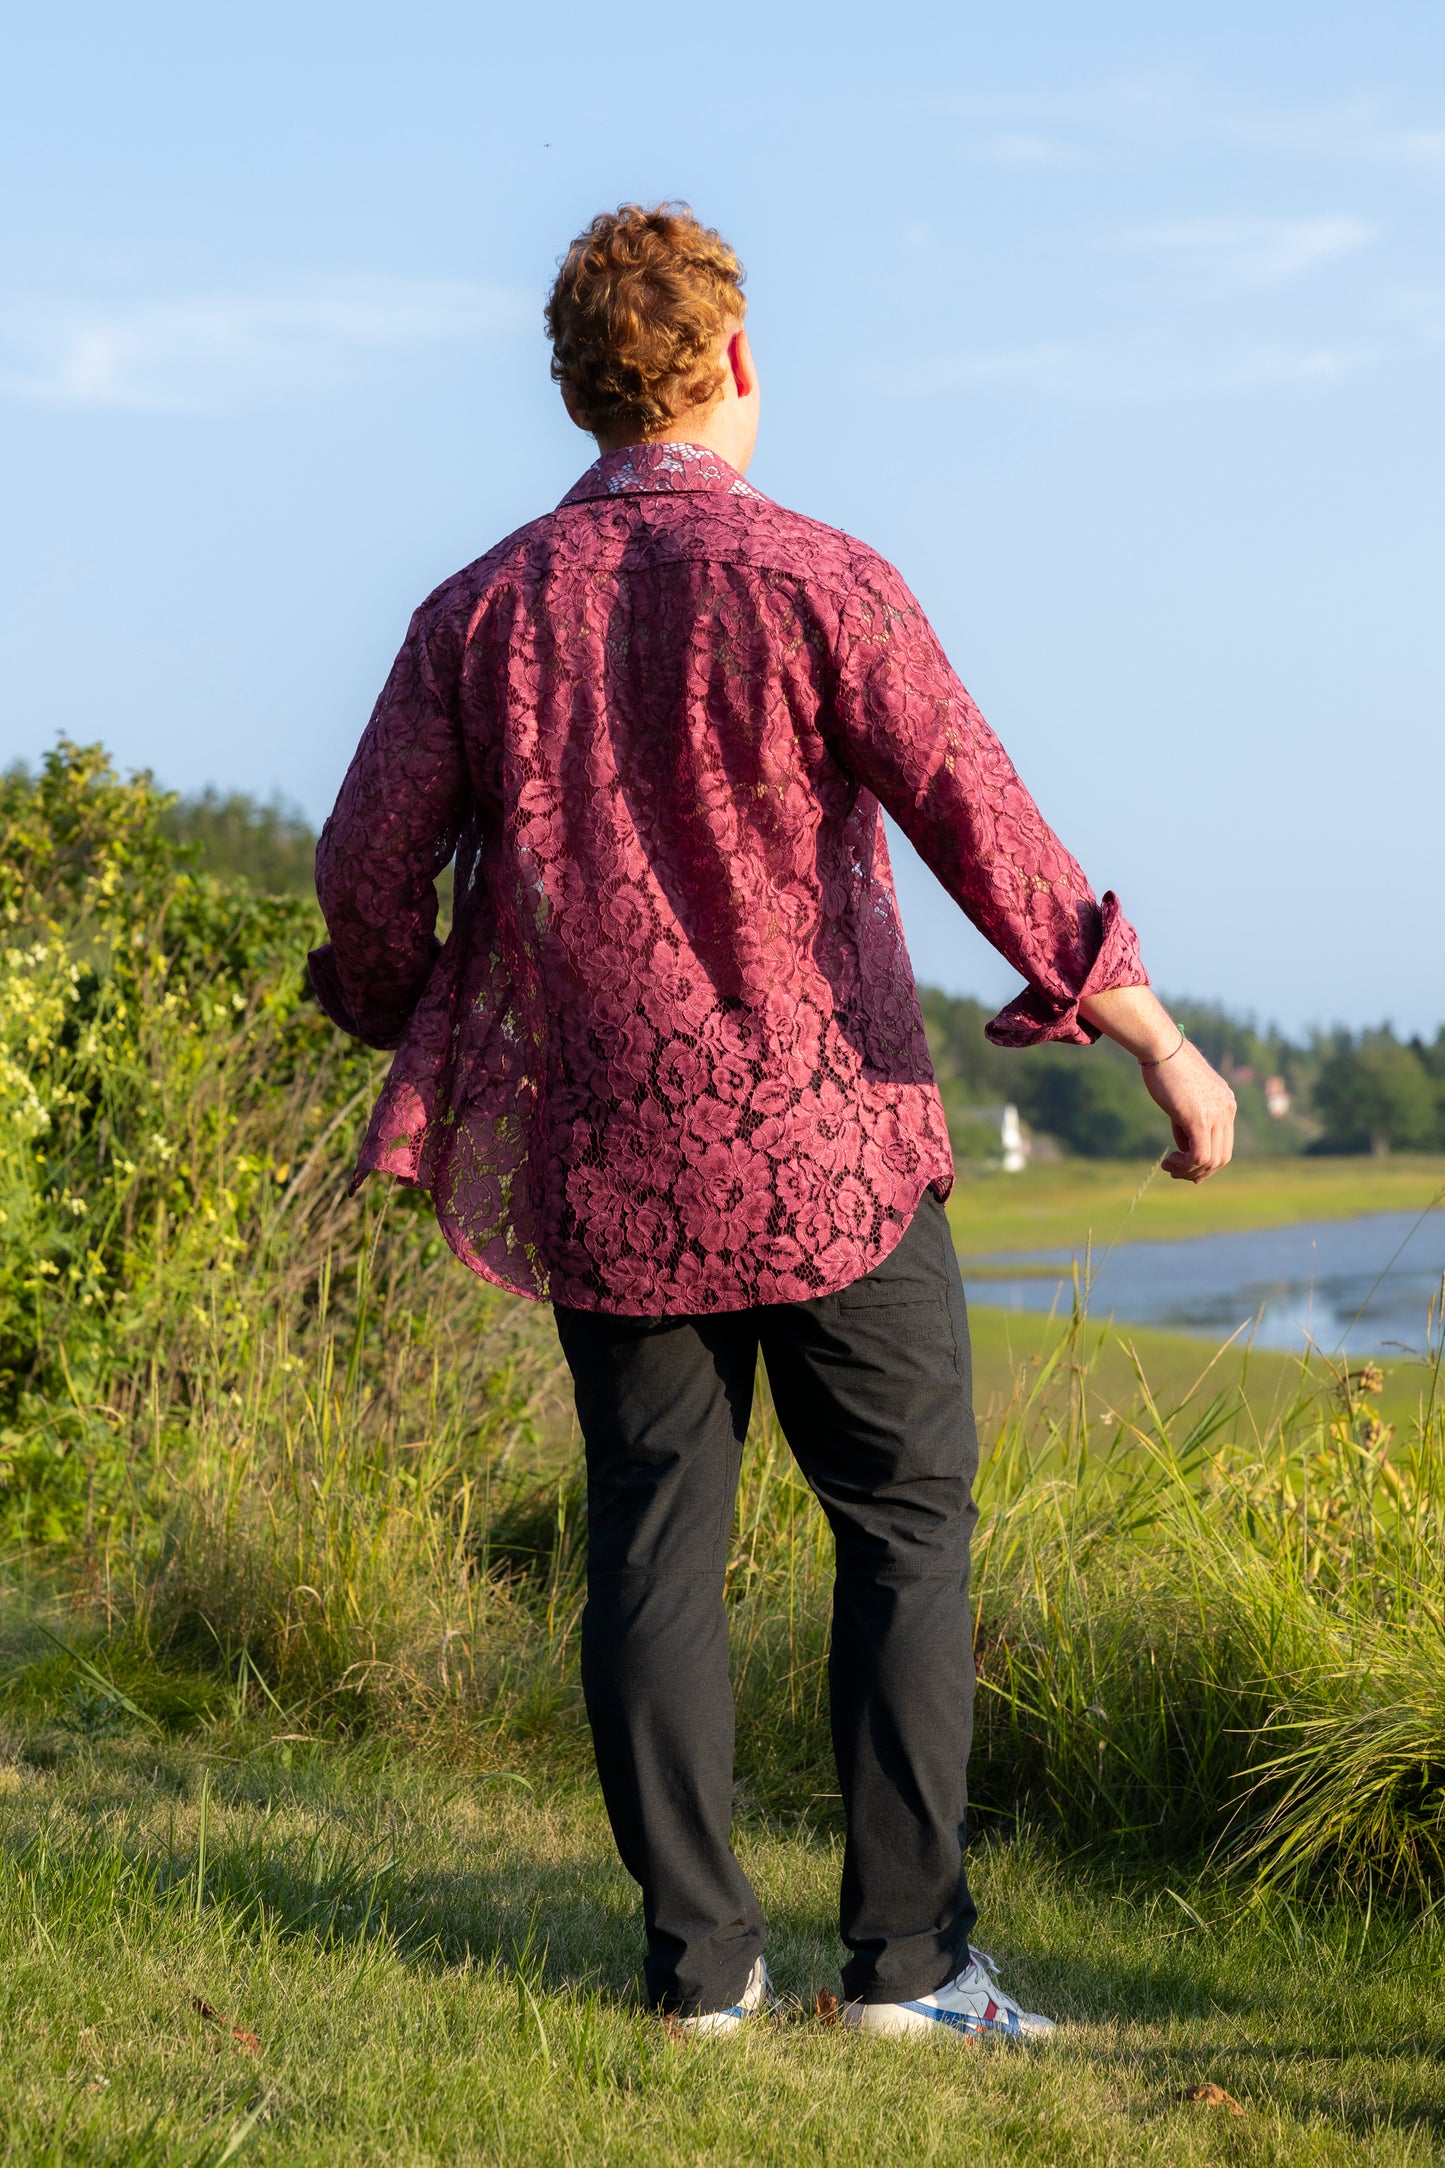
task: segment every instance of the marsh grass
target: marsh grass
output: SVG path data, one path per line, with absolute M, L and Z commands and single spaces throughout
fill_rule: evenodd
M 1420 1904 L 1445 1891 L 1445 1643 L 1438 1324 L 1418 1369 L 1418 1412 L 1402 1431 L 1379 1420 L 1375 1376 L 1305 1361 L 1272 1405 L 1250 1399 L 1247 1377 L 1214 1391 L 1208 1364 L 1192 1390 L 1161 1403 L 1139 1363 L 1127 1405 L 1102 1409 L 1090 1383 L 1102 1338 L 1077 1311 L 1042 1358 L 1023 1366 L 984 1457 L 974 1582 L 979 1698 L 972 1785 L 976 1827 L 1043 1829 L 1071 1846 L 1141 1859 L 1211 1860 L 1241 1881 Z M 101 1668 L 128 1700 L 171 1726 L 268 1704 L 319 1736 L 391 1735 L 447 1754 L 482 1747 L 508 1767 L 576 1768 L 585 1758 L 575 1654 L 584 1587 L 583 1492 L 574 1444 L 540 1451 L 531 1398 L 555 1372 L 544 1319 L 462 1285 L 457 1308 L 418 1315 L 412 1220 L 400 1200 L 374 1205 L 342 1269 L 330 1249 L 231 1363 L 219 1337 L 197 1364 L 183 1431 L 160 1382 L 140 1404 L 128 1486 L 82 1559 L 66 1561 L 68 1654 L 43 1641 L 33 1661 L 73 1667 L 72 1691 L 105 1710 Z M 834 1829 L 838 1810 L 827 1732 L 826 1656 L 832 1564 L 827 1527 L 787 1452 L 765 1393 L 744 1464 L 728 1578 L 739 1723 L 740 1804 L 781 1826 Z

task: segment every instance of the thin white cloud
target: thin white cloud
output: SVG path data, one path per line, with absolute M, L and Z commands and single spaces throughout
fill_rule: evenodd
M 376 357 L 449 344 L 473 344 L 512 330 L 535 314 L 527 299 L 501 287 L 467 282 L 368 279 L 321 282 L 301 290 L 212 296 L 91 308 L 50 304 L 0 310 L 0 390 L 12 396 L 62 403 L 160 410 L 210 408 L 265 394 L 325 387 Z
M 1114 237 L 1113 246 L 1181 258 L 1209 266 L 1217 275 L 1250 286 L 1273 286 L 1297 280 L 1348 254 L 1353 254 L 1378 238 L 1378 229 L 1367 221 L 1352 216 L 1320 216 L 1308 218 L 1228 217 L 1195 217 L 1136 228 Z
M 1416 125 L 1402 117 L 1395 102 L 1371 92 L 1328 106 L 1290 111 L 1221 113 L 1218 117 L 1221 131 L 1257 147 L 1287 155 L 1401 165 L 1432 170 L 1445 169 L 1445 127 Z
M 902 399 L 930 399 L 995 389 L 1051 399 L 1071 399 L 1104 404 L 1149 404 L 1282 388 L 1325 387 L 1386 358 L 1378 348 L 1248 342 L 1222 346 L 1211 355 L 1193 354 L 1186 360 L 1123 343 L 1077 342 L 948 355 L 921 364 L 879 365 L 868 374 L 869 388 Z
M 962 147 L 967 155 L 988 155 L 988 145 L 1022 147 L 1018 163 L 1028 163 L 1027 146 L 1038 144 L 1042 154 L 1031 162 L 1061 165 L 1198 149 L 1201 145 L 1223 141 L 1287 159 L 1398 166 L 1428 172 L 1445 170 L 1445 127 L 1407 112 L 1402 97 L 1373 91 L 1324 105 L 1291 107 L 1247 106 L 1229 98 L 1185 68 L 1136 73 L 1065 88 L 957 93 L 934 89 L 914 101 L 916 106 L 965 121 L 971 130 Z
M 1413 285 L 1396 285 L 1387 289 L 1377 298 L 1376 315 L 1383 322 L 1402 329 L 1411 339 L 1431 348 L 1445 344 L 1445 285 L 1420 283 Z
M 1201 379 L 1198 388 L 1222 391 L 1295 386 L 1322 385 L 1336 382 L 1386 358 L 1381 349 L 1374 347 L 1349 348 L 1322 346 L 1255 345 L 1224 362 L 1213 376 Z M 1191 388 L 1181 383 L 1181 391 Z
M 1059 138 L 1035 132 L 1009 130 L 970 137 L 963 146 L 966 156 L 981 162 L 1012 168 L 1047 168 L 1080 163 L 1084 155 L 1078 147 Z
M 1177 70 L 1123 76 L 1053 90 L 1034 85 L 1022 90 L 988 90 L 961 92 L 938 89 L 923 96 L 923 105 L 987 126 L 1018 131 L 1025 138 L 1039 130 L 1050 143 L 1061 142 L 1060 129 L 1116 128 L 1130 115 L 1142 121 L 1172 108 L 1190 89 L 1190 79 Z
M 1064 392 L 1079 388 L 1085 363 L 1079 350 L 1067 344 L 1057 343 L 988 352 L 960 352 L 897 367 L 881 364 L 869 372 L 869 382 L 905 397 L 921 397 L 991 385 L 1030 388 L 1041 391 Z

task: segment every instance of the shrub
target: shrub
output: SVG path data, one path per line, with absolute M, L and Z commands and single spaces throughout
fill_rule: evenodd
M 367 1212 L 345 1200 L 346 1124 L 358 1116 L 377 1075 L 377 1059 L 341 1040 L 307 997 L 303 958 L 316 926 L 314 907 L 209 876 L 166 825 L 171 804 L 144 775 L 121 783 L 100 748 L 59 744 L 35 781 L 13 774 L 0 782 L 0 924 L 0 1429 L 8 1515 L 30 1536 L 63 1541 L 117 1495 L 143 1401 L 162 1425 L 185 1410 L 216 1366 L 241 1362 L 284 1291 L 314 1282 L 324 1256 L 350 1259 L 361 1240 Z

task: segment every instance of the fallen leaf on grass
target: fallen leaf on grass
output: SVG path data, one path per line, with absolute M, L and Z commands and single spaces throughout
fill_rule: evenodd
M 1182 2098 L 1185 2102 L 1199 2105 L 1222 2106 L 1233 2116 L 1244 2116 L 1245 2109 L 1234 2097 L 1213 2081 L 1207 2082 L 1185 2089 Z
M 840 2022 L 838 2000 L 828 1989 L 820 1989 L 816 1994 L 814 2000 L 814 2016 L 825 2025 L 838 2026 Z
M 191 2006 L 203 2020 L 224 2028 L 234 2042 L 244 2053 L 252 2055 L 259 2054 L 261 2044 L 257 2035 L 248 2029 L 228 2022 L 203 1997 L 193 1997 Z

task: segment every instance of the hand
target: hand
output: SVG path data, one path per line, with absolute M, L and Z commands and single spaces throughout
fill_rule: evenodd
M 1187 1040 L 1175 1055 L 1161 1063 L 1141 1067 L 1141 1075 L 1151 1097 L 1170 1119 L 1177 1149 L 1163 1157 L 1162 1167 L 1172 1178 L 1200 1183 L 1232 1158 L 1236 1101 L 1230 1087 L 1205 1059 Z
M 1151 1097 L 1170 1118 L 1177 1149 L 1162 1159 L 1162 1167 L 1172 1178 L 1199 1183 L 1231 1160 L 1236 1102 L 1228 1085 L 1189 1042 L 1180 1043 L 1181 1032 L 1148 987 L 1133 986 L 1113 989 L 1081 1000 L 1080 1011 L 1087 1021 L 1121 1045 L 1140 1062 L 1142 1078 Z

